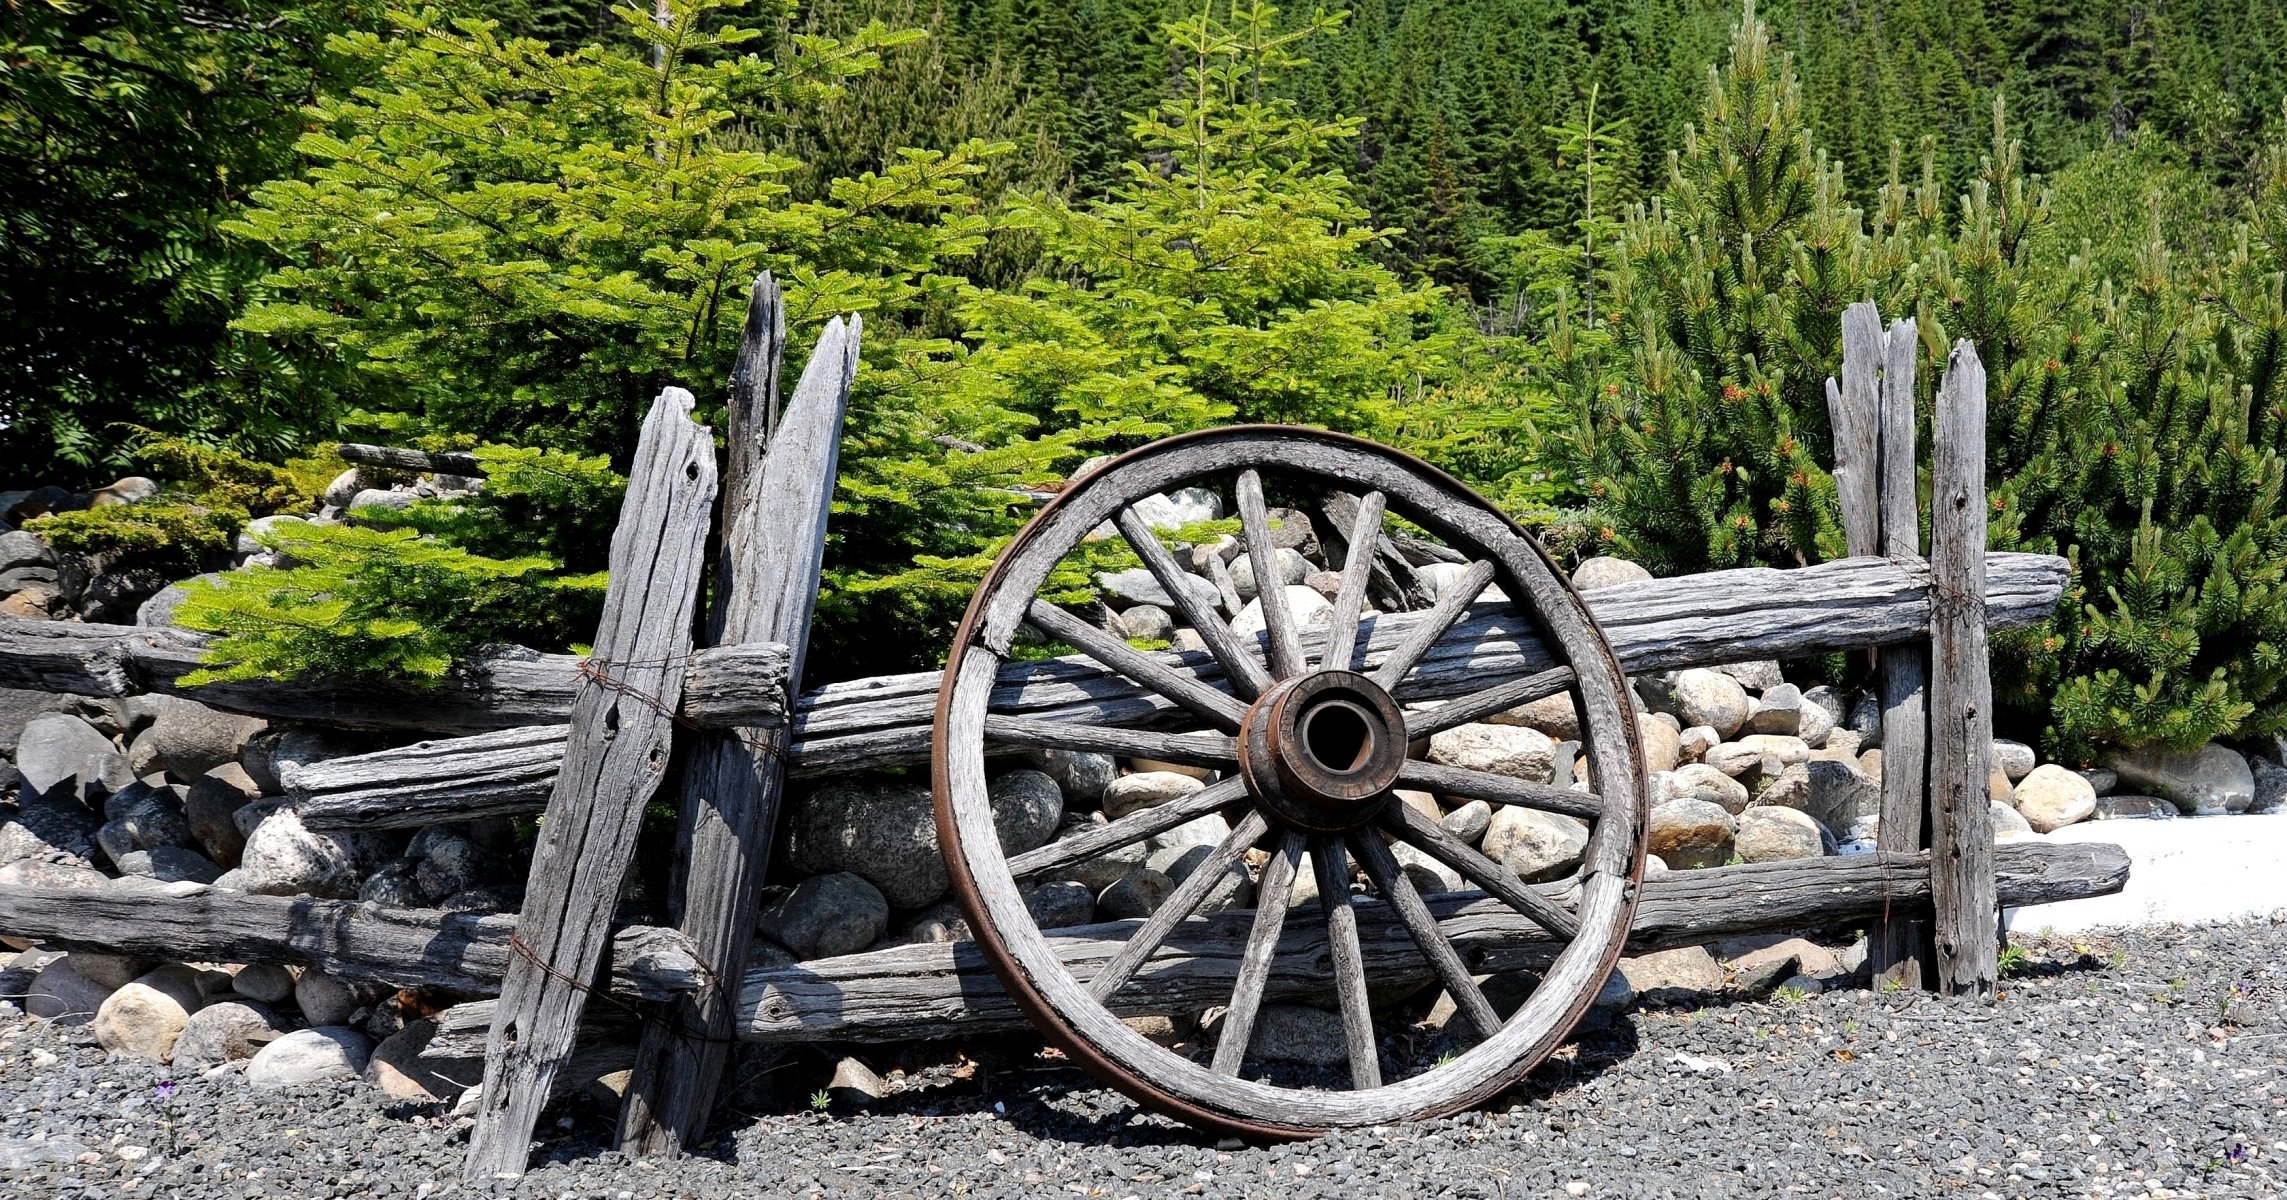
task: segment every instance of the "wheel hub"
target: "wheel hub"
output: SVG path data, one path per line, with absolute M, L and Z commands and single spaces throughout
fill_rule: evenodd
M 1387 691 L 1366 676 L 1345 670 L 1324 670 L 1300 676 L 1275 685 L 1254 703 L 1239 734 L 1241 771 L 1250 792 L 1271 818 L 1289 827 L 1314 833 L 1344 833 L 1370 823 L 1385 807 L 1407 752 L 1403 716 Z

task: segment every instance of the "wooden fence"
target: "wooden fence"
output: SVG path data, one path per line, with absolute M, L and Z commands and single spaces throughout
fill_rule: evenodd
M 856 319 L 829 323 L 782 415 L 775 409 L 783 328 L 775 285 L 757 282 L 728 410 L 725 466 L 682 390 L 663 393 L 646 420 L 613 548 L 605 614 L 589 659 L 498 649 L 463 665 L 441 689 L 408 694 L 361 686 L 257 683 L 181 688 L 203 640 L 179 630 L 0 621 L 0 685 L 97 696 L 175 693 L 233 711 L 339 728 L 442 735 L 410 745 L 301 767 L 284 780 L 303 822 L 319 830 L 408 828 L 511 813 L 546 812 L 521 915 L 514 920 L 242 894 L 189 884 L 90 890 L 0 886 L 0 930 L 62 946 L 220 961 L 304 963 L 346 979 L 498 995 L 447 1011 L 430 1055 L 488 1057 L 468 1171 L 474 1178 L 523 1171 L 537 1115 L 582 1039 L 616 1031 L 640 1041 L 619 1135 L 633 1152 L 676 1153 L 703 1133 L 731 1040 L 888 1040 L 1022 1026 L 1024 1019 L 970 944 L 917 944 L 769 969 L 745 965 L 784 782 L 925 759 L 940 677 L 929 671 L 798 690 L 859 329 Z M 1963 342 L 1938 393 L 1930 557 L 1920 556 L 1910 321 L 1883 329 L 1870 304 L 1849 311 L 1843 378 L 1829 389 L 1850 558 L 1795 570 L 1740 570 L 1599 588 L 1584 598 L 1630 673 L 1879 647 L 1886 744 L 1880 854 L 1666 873 L 1643 882 L 1630 943 L 1655 949 L 1752 931 L 1874 922 L 1877 964 L 1889 977 L 1991 995 L 1997 908 L 2117 891 L 2125 881 L 2126 858 L 2106 845 L 1992 844 L 1985 798 L 1990 725 L 1984 635 L 2045 620 L 2067 582 L 2062 558 L 1983 551 L 1983 372 Z M 1240 913 L 1186 922 L 1119 996 L 1124 1009 L 1145 1013 L 1220 1002 L 1248 933 Z M 1139 725 L 1162 705 L 1125 678 L 1074 659 L 1010 665 L 995 697 L 1043 720 Z M 677 928 L 613 927 L 641 813 L 677 753 L 683 757 Z M 1465 619 L 1424 660 L 1422 699 L 1461 694 L 1551 666 L 1548 647 Z M 1433 915 L 1481 972 L 1544 962 L 1553 950 L 1539 930 L 1502 905 L 1458 894 L 1432 899 Z M 1083 979 L 1117 950 L 1130 923 L 1061 930 L 1058 949 Z M 1402 928 L 1366 922 L 1363 952 L 1395 970 L 1419 959 Z M 1422 615 L 1394 612 L 1366 623 L 1368 667 L 1398 646 Z M 1325 953 L 1320 933 L 1294 929 L 1276 947 L 1297 980 Z M 589 981 L 643 1006 L 640 1031 L 589 999 Z M 397 464 L 388 448 L 359 447 L 360 460 Z M 411 464 L 473 474 L 479 463 Z M 1176 655 L 1211 678 L 1206 655 Z

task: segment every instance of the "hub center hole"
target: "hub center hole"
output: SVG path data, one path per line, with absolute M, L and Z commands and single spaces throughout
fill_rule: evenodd
M 1376 741 L 1369 711 L 1361 705 L 1345 699 L 1326 698 L 1311 708 L 1301 720 L 1303 742 L 1310 756 L 1327 771 L 1345 775 L 1364 767 L 1372 756 Z

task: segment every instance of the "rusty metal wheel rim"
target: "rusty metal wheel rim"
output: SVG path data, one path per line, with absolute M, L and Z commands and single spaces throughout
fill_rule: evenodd
M 1170 438 L 1130 453 L 1093 472 L 1042 509 L 987 572 L 956 635 L 939 695 L 932 758 L 938 829 L 954 891 L 983 954 L 1041 1031 L 1090 1072 L 1146 1105 L 1201 1127 L 1255 1139 L 1308 1137 L 1336 1127 L 1378 1124 L 1458 1111 L 1500 1093 L 1542 1061 L 1589 1006 L 1623 947 L 1642 869 L 1646 785 L 1643 758 L 1619 665 L 1569 584 L 1528 535 L 1465 486 L 1418 460 L 1355 438 L 1289 427 L 1243 426 Z M 1578 933 L 1557 954 L 1544 983 L 1508 1021 L 1463 1054 L 1395 1083 L 1380 1085 L 1378 1063 L 1362 1078 L 1353 1048 L 1354 1092 L 1291 1088 L 1214 1072 L 1130 1030 L 1063 965 L 1024 908 L 986 805 L 985 744 L 992 685 L 1047 573 L 1082 537 L 1144 496 L 1199 478 L 1240 472 L 1243 482 L 1259 468 L 1387 495 L 1394 511 L 1483 555 L 1550 645 L 1563 647 L 1587 730 L 1584 751 L 1605 790 L 1586 861 L 1601 865 L 1576 881 Z M 1229 733 L 1241 733 L 1249 708 L 1195 705 Z M 1273 678 L 1281 672 L 1276 624 L 1269 636 Z M 1378 840 L 1350 840 L 1353 854 L 1374 855 Z M 1330 930 L 1347 903 L 1325 905 Z

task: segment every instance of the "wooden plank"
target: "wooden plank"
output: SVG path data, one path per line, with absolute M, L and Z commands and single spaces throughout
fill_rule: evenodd
M 1910 852 L 1927 848 L 1927 642 L 1905 642 L 1884 646 L 1877 652 L 1879 693 L 1883 712 L 1883 755 L 1881 819 L 1876 845 L 1883 851 Z M 1919 559 L 1921 550 L 1914 379 L 1918 337 L 1913 319 L 1895 321 L 1885 335 L 1881 390 L 1880 475 L 1880 553 L 1897 560 Z M 1920 988 L 1926 976 L 1928 923 L 1899 917 L 1879 919 L 1869 935 L 1869 952 L 1878 984 Z
M 1931 840 L 1936 986 L 1941 993 L 1993 998 L 1997 984 L 1997 906 L 1988 786 L 1991 752 L 1991 691 L 1983 574 L 1988 502 L 1985 481 L 1986 378 L 1973 344 L 1957 341 L 1937 398 L 1934 432 L 1931 566 L 1933 572 L 1930 695 Z
M 789 684 L 798 684 L 816 600 L 849 390 L 858 366 L 860 323 L 854 316 L 827 323 L 765 457 L 739 466 L 758 449 L 757 418 L 776 408 L 775 398 L 760 391 L 734 391 L 730 427 L 732 449 L 722 554 L 714 584 L 709 636 L 713 642 L 783 641 L 791 650 Z M 783 724 L 700 736 L 684 766 L 678 840 L 683 867 L 678 922 L 716 979 L 735 979 L 745 967 L 784 786 L 787 727 Z M 617 1142 L 630 1153 L 676 1155 L 703 1136 L 729 1050 L 737 997 L 723 988 L 709 988 L 669 1001 L 646 1027 L 620 1117 Z M 776 288 L 767 275 L 758 282 L 749 324 L 780 325 Z M 783 332 L 760 340 L 756 351 L 777 359 Z M 777 377 L 774 367 L 744 374 L 759 381 Z
M 391 908 L 362 902 L 248 894 L 187 882 L 150 887 L 119 881 L 100 888 L 50 888 L 0 884 L 0 931 L 57 948 L 95 950 L 153 959 L 303 965 L 340 980 L 481 994 L 497 993 L 511 956 L 512 916 Z M 688 940 L 675 930 L 628 925 L 612 936 L 606 986 L 620 995 L 661 1000 L 698 987 L 703 976 Z
M 570 739 L 533 858 L 517 934 L 522 953 L 512 959 L 488 1042 L 487 1068 L 464 1173 L 473 1180 L 524 1172 L 532 1133 L 555 1075 L 571 1052 L 587 993 L 580 981 L 593 975 L 631 858 L 642 811 L 669 766 L 674 712 L 690 647 L 716 475 L 711 435 L 689 417 L 695 402 L 688 392 L 669 387 L 654 404 L 644 424 L 609 557 L 611 580 L 595 641 L 594 667 L 575 702 Z
M 413 449 L 354 443 L 342 443 L 336 446 L 336 455 L 344 461 L 405 471 L 482 478 L 486 472 L 480 460 L 471 454 L 454 452 L 426 452 Z
M 1885 360 L 1885 336 L 1875 304 L 1868 300 L 1847 306 L 1842 319 L 1844 352 L 1840 387 L 1830 377 L 1827 390 L 1834 459 L 1834 479 L 1844 524 L 1848 554 L 1858 556 L 1880 553 L 1880 511 L 1878 493 L 1881 472 L 1879 447 L 1883 402 L 1880 379 Z
M 747 972 L 740 999 L 740 1038 L 762 1042 L 910 1040 L 1029 1028 L 1029 1020 L 1002 988 L 973 942 L 912 945 Z M 1859 856 L 1669 872 L 1645 878 L 1629 941 L 1631 952 L 1703 944 L 1743 933 L 1850 928 L 1885 910 L 1929 911 L 1928 856 Z M 1111 1005 L 1121 1015 L 1197 1011 L 1227 1003 L 1245 953 L 1254 913 L 1240 909 L 1185 922 Z M 1999 897 L 2011 907 L 2117 893 L 2128 879 L 2127 853 L 2112 844 L 2026 842 L 1996 846 Z M 1424 897 L 1441 930 L 1478 972 L 1544 966 L 1562 945 L 1500 902 L 1472 892 Z M 1269 998 L 1325 998 L 1328 981 L 1323 923 L 1291 920 L 1281 934 L 1269 977 Z M 1414 971 L 1430 977 L 1409 936 L 1377 901 L 1358 905 L 1362 947 L 1374 978 Z M 1135 920 L 1052 933 L 1060 961 L 1083 982 L 1119 951 Z M 1565 884 L 1537 885 L 1552 900 L 1562 896 Z

